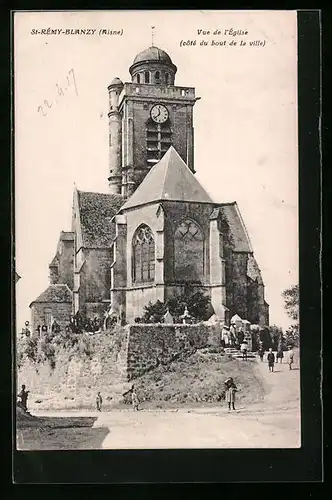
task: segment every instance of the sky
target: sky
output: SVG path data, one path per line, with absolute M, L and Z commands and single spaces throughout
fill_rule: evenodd
M 16 286 L 17 326 L 19 330 L 30 316 L 29 304 L 48 286 L 48 266 L 55 253 L 60 231 L 71 229 L 72 200 L 74 185 L 80 190 L 108 192 L 108 96 L 107 87 L 115 76 L 130 82 L 129 68 L 138 52 L 151 46 L 151 26 L 154 26 L 154 44 L 167 52 L 177 67 L 176 85 L 194 87 L 200 100 L 194 106 L 195 154 L 196 177 L 216 202 L 237 201 L 265 282 L 266 299 L 270 306 L 270 323 L 286 328 L 290 323 L 283 306 L 282 290 L 298 282 L 298 149 L 297 126 L 297 36 L 296 11 L 80 11 L 74 12 L 20 12 L 15 14 L 14 29 L 15 161 L 15 210 L 16 270 L 21 277 Z M 54 29 L 96 29 L 94 35 L 37 35 L 31 30 Z M 99 29 L 122 31 L 122 35 L 99 35 Z M 223 31 L 231 29 L 246 33 L 235 36 Z M 198 30 L 210 30 L 211 34 L 198 34 Z M 212 46 L 212 41 L 226 43 Z M 217 28 L 222 34 L 212 34 Z

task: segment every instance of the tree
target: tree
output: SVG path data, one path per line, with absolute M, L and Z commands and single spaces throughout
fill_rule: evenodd
M 297 321 L 299 320 L 299 287 L 298 285 L 294 285 L 289 288 L 283 291 L 282 295 L 284 299 L 285 303 L 285 308 L 288 315 L 292 320 Z
M 199 321 L 208 319 L 210 306 L 210 297 L 199 290 L 193 293 L 183 293 L 180 295 L 170 298 L 164 303 L 158 300 L 154 303 L 150 303 L 144 307 L 144 311 L 142 319 L 143 322 L 162 322 L 164 314 L 168 308 L 176 322 L 180 320 L 180 317 L 184 312 L 186 305 L 189 313 L 195 320 Z
M 272 345 L 272 348 L 276 350 L 279 349 L 283 342 L 283 333 L 282 328 L 279 327 L 275 325 L 271 325 L 269 328 Z
M 299 345 L 299 285 L 294 285 L 287 289 L 283 291 L 282 295 L 285 301 L 285 309 L 288 315 L 294 322 L 285 332 L 285 336 L 287 344 L 297 346 Z
M 144 311 L 142 319 L 143 323 L 155 323 L 162 322 L 162 319 L 166 311 L 166 305 L 162 302 L 158 300 L 155 303 L 149 302 L 147 306 L 144 307 Z
M 287 346 L 299 346 L 299 328 L 298 324 L 294 324 L 289 327 L 285 332 L 285 341 Z

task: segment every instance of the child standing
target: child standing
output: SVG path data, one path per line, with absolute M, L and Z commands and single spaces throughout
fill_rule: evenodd
M 247 360 L 248 345 L 246 341 L 244 339 L 241 345 L 241 349 L 243 360 Z
M 231 405 L 232 405 L 232 409 L 235 410 L 235 394 L 237 390 L 237 388 L 234 382 L 232 376 L 225 381 L 226 401 L 228 404 L 228 408 L 229 412 L 231 409 Z

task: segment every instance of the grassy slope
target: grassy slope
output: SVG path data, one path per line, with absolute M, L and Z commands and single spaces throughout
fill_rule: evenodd
M 201 406 L 205 404 L 218 404 L 223 393 L 225 378 L 232 376 L 238 388 L 237 398 L 242 401 L 248 403 L 262 399 L 264 395 L 263 385 L 255 368 L 255 361 L 244 361 L 231 358 L 227 355 L 220 353 L 214 353 L 207 349 L 198 351 L 187 359 L 174 361 L 169 366 L 160 366 L 151 372 L 144 375 L 135 381 L 135 385 L 139 398 L 143 402 L 142 407 L 153 408 L 167 408 L 186 405 L 191 406 Z

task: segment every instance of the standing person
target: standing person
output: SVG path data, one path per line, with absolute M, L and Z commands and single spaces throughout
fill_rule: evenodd
M 102 397 L 100 392 L 98 392 L 96 399 L 96 403 L 97 411 L 101 411 L 102 402 Z
M 289 369 L 292 370 L 292 366 L 294 361 L 294 353 L 292 348 L 290 348 L 288 352 L 288 359 Z
M 282 347 L 280 346 L 278 349 L 276 359 L 277 364 L 278 362 L 278 358 L 280 361 L 281 364 L 284 356 Z
M 272 353 L 272 348 L 270 348 L 267 357 L 269 369 L 270 372 L 272 372 L 274 371 L 274 367 L 275 357 L 273 351 Z
M 225 346 L 226 347 L 228 347 L 229 343 L 229 337 L 227 329 L 224 333 L 223 338 Z
M 18 396 L 21 400 L 21 405 L 25 412 L 26 410 L 27 412 L 27 403 L 28 395 L 30 391 L 26 391 L 26 386 L 23 384 L 21 388 L 21 390 Z
M 265 351 L 262 345 L 260 345 L 258 350 L 258 354 L 260 358 L 261 362 L 263 362 L 264 355 Z
M 134 412 L 139 410 L 139 402 L 137 394 L 133 385 L 132 390 L 132 404 Z
M 248 346 L 246 341 L 244 339 L 241 345 L 241 349 L 242 355 L 243 360 L 247 360 L 247 356 Z
M 232 404 L 232 409 L 235 410 L 235 394 L 237 390 L 237 388 L 232 377 L 229 377 L 225 382 L 225 387 L 226 395 L 225 393 L 226 399 L 227 404 L 228 402 L 228 410 L 230 411 L 231 410 L 231 406 Z

